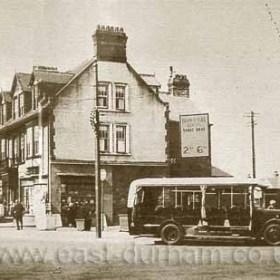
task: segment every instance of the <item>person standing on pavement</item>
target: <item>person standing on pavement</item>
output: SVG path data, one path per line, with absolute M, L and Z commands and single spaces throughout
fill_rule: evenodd
M 93 226 L 93 222 L 95 215 L 95 207 L 94 200 L 90 200 L 89 204 L 86 205 L 85 210 L 86 208 L 85 213 L 85 231 L 90 231 L 91 229 L 92 224 Z
M 74 204 L 75 203 L 70 202 L 69 205 L 67 212 L 68 224 L 69 227 L 75 227 L 75 220 L 76 212 L 76 208 Z
M 23 218 L 24 212 L 25 210 L 23 206 L 19 200 L 16 200 L 15 203 L 15 205 L 13 209 L 13 215 L 16 221 L 17 229 L 18 230 L 23 229 Z

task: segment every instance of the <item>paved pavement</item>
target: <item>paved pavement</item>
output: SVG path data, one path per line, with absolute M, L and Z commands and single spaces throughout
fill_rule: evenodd
M 101 239 L 97 239 L 96 228 L 92 226 L 91 231 L 79 231 L 74 227 L 60 227 L 55 230 L 40 230 L 33 226 L 25 226 L 22 231 L 16 229 L 15 223 L 0 223 L 0 235 L 2 245 L 3 241 L 13 239 L 14 243 L 23 241 L 30 242 L 31 245 L 39 241 L 43 242 L 53 240 L 53 242 L 61 242 L 61 244 L 75 242 L 75 244 L 79 243 L 106 242 L 113 243 L 154 244 L 155 239 L 150 237 L 145 237 L 131 236 L 128 232 L 120 231 L 120 226 L 115 226 L 107 227 L 102 231 L 102 235 Z

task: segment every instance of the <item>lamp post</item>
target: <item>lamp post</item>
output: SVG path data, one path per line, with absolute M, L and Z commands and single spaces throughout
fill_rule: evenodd
M 90 121 L 90 122 L 93 128 L 95 136 L 95 191 L 96 211 L 96 234 L 97 238 L 101 238 L 102 237 L 101 230 L 101 202 L 100 181 L 100 158 L 99 137 L 99 113 L 98 108 L 96 108 L 91 112 Z

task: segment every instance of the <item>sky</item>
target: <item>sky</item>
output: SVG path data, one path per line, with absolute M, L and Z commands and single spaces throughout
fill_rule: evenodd
M 10 90 L 14 72 L 31 72 L 33 65 L 57 66 L 61 71 L 71 69 L 93 56 L 93 47 L 92 36 L 98 24 L 123 27 L 128 37 L 127 50 L 128 61 L 140 73 L 155 73 L 165 91 L 169 74 L 169 66 L 173 66 L 176 73 L 187 75 L 190 82 L 190 93 L 201 113 L 209 113 L 212 126 L 211 142 L 212 146 L 212 164 L 236 176 L 247 177 L 252 171 L 251 136 L 250 119 L 246 117 L 251 111 L 257 112 L 255 130 L 256 172 L 257 178 L 272 177 L 275 170 L 280 171 L 280 92 L 280 2 L 275 0 L 156 0 L 5 0 L 0 0 L 0 86 L 5 90 Z

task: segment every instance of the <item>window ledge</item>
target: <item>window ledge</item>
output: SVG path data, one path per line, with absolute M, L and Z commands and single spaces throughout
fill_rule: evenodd
M 100 155 L 103 156 L 103 155 L 106 156 L 104 155 L 109 156 L 131 156 L 131 153 L 116 153 L 104 152 L 100 152 Z
M 117 113 L 128 114 L 132 112 L 127 110 L 125 110 L 127 111 L 117 110 L 102 108 L 98 108 L 99 112 L 104 112 L 113 113 Z

